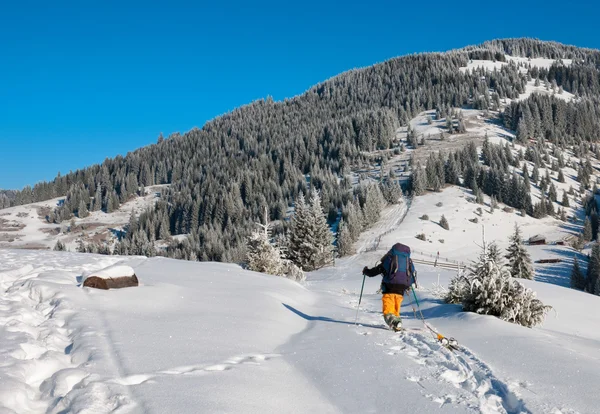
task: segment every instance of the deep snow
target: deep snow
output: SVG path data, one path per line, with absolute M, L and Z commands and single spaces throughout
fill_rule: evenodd
M 526 282 L 544 302 L 554 306 L 543 327 L 528 329 L 490 317 L 460 312 L 459 306 L 443 304 L 433 293 L 436 282 L 446 285 L 454 272 L 418 265 L 420 288 L 418 293 L 425 317 L 443 334 L 454 337 L 466 348 L 455 355 L 439 346 L 414 316 L 410 297 L 404 299 L 402 313 L 408 332 L 398 335 L 384 328 L 377 278 L 367 279 L 357 327 L 354 323 L 363 265 L 374 265 L 392 241 L 407 241 L 416 248 L 415 225 L 431 226 L 412 216 L 426 209 L 439 209 L 433 201 L 442 198 L 449 217 L 454 201 L 465 204 L 460 189 L 450 188 L 440 193 L 416 198 L 402 223 L 405 210 L 401 205 L 386 211 L 376 229 L 398 227 L 382 237 L 377 250 L 366 252 L 378 239 L 376 230 L 360 239 L 361 254 L 336 261 L 336 266 L 310 273 L 305 286 L 282 278 L 246 271 L 233 264 L 187 262 L 161 258 L 124 257 L 18 250 L 0 250 L 0 412 L 36 413 L 81 412 L 281 412 L 358 413 L 373 412 L 592 413 L 600 402 L 596 394 L 600 316 L 592 311 L 600 305 L 600 298 L 544 282 Z M 116 264 L 132 267 L 140 281 L 140 287 L 103 291 L 79 287 L 82 275 Z M 479 229 L 447 232 L 444 246 L 424 242 L 421 250 L 432 251 L 439 248 L 448 257 L 466 259 L 474 255 Z M 486 218 L 487 237 L 504 239 L 513 225 L 498 211 Z M 520 223 L 536 232 L 533 223 Z

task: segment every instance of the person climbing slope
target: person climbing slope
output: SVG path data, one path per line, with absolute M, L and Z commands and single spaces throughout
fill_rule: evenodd
M 405 291 L 410 288 L 411 284 L 416 282 L 416 272 L 410 256 L 410 247 L 397 242 L 382 258 L 377 266 L 369 269 L 366 265 L 363 269 L 363 274 L 369 277 L 373 277 L 381 274 L 383 277 L 381 285 L 381 289 L 383 294 L 382 298 L 383 316 L 386 323 L 392 330 L 397 331 L 401 330 L 402 326 L 400 315 L 400 309 Z

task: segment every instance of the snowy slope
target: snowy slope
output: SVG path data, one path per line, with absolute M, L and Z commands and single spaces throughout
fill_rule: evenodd
M 75 251 L 78 239 L 83 239 L 87 242 L 94 241 L 111 241 L 115 238 L 114 234 L 122 229 L 128 223 L 132 209 L 138 215 L 158 200 L 160 190 L 168 185 L 159 185 L 146 188 L 146 195 L 142 197 L 136 197 L 121 205 L 119 209 L 109 214 L 100 211 L 90 212 L 89 216 L 82 219 L 76 217 L 72 220 L 75 224 L 75 229 L 70 229 L 70 220 L 59 224 L 48 223 L 46 218 L 58 205 L 64 197 L 49 200 L 0 210 L 0 248 L 52 249 L 58 240 L 64 243 L 69 250 Z
M 446 285 L 453 272 L 418 265 L 420 286 L 418 293 L 425 317 L 444 334 L 457 338 L 466 349 L 454 355 L 441 348 L 422 328 L 412 311 L 412 299 L 404 299 L 402 314 L 409 332 L 396 335 L 383 327 L 378 278 L 367 279 L 357 327 L 354 322 L 364 265 L 374 265 L 393 241 L 407 241 L 413 248 L 466 260 L 476 252 L 480 226 L 455 231 L 460 214 L 472 215 L 460 189 L 448 188 L 443 193 L 415 198 L 408 213 L 402 205 L 385 211 L 372 234 L 363 235 L 360 254 L 336 261 L 336 266 L 310 273 L 304 286 L 285 279 L 246 271 L 233 264 L 199 263 L 157 258 L 102 256 L 71 253 L 0 249 L 0 412 L 36 413 L 81 412 L 220 412 L 310 412 L 329 413 L 402 412 L 497 413 L 592 413 L 600 402 L 595 386 L 600 364 L 596 354 L 600 341 L 600 315 L 589 310 L 600 306 L 600 298 L 540 281 L 525 282 L 554 310 L 541 328 L 528 329 L 485 316 L 459 312 L 459 306 L 443 304 L 432 292 L 436 282 Z M 81 275 L 116 264 L 132 267 L 140 280 L 140 287 L 106 291 L 80 288 Z M 420 247 L 413 233 L 423 227 L 432 233 L 435 223 L 423 223 L 414 216 L 437 209 L 444 212 L 452 225 L 444 244 L 424 242 Z M 511 230 L 513 217 L 497 211 L 485 217 L 487 238 L 503 240 Z M 526 232 L 536 232 L 536 220 L 521 219 Z M 553 225 L 542 221 L 537 225 L 548 231 Z M 377 245 L 377 230 L 383 233 L 377 250 L 370 250 Z M 434 205 L 442 196 L 443 208 Z
M 557 61 L 553 59 L 541 58 L 536 58 L 514 57 L 506 54 L 507 62 L 484 60 L 470 60 L 466 67 L 458 68 L 462 73 L 469 72 L 478 69 L 483 69 L 492 72 L 498 70 L 512 62 L 520 66 L 520 73 L 527 73 L 529 67 L 535 67 L 548 69 Z M 548 94 L 569 101 L 575 99 L 574 95 L 565 91 L 561 93 L 554 93 L 554 91 L 546 89 L 543 83 L 539 86 L 535 86 L 535 80 L 530 80 L 527 84 L 525 93 L 519 95 L 519 100 L 527 99 L 532 93 Z M 562 64 L 569 67 L 572 63 L 572 59 L 563 59 Z

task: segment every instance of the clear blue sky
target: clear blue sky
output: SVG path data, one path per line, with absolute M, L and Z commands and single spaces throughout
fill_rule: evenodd
M 65 173 L 154 142 L 160 133 L 184 132 L 238 106 L 269 95 L 278 100 L 300 94 L 314 84 L 351 68 L 365 66 L 396 56 L 415 52 L 447 50 L 495 38 L 528 36 L 600 49 L 600 36 L 596 28 L 600 7 L 593 1 L 563 1 L 529 2 L 525 0 L 443 2 L 435 0 L 414 2 L 396 1 L 288 1 L 141 2 L 96 0 L 58 1 L 24 1 L 5 1 L 0 7 L 0 188 L 18 188 L 54 177 L 58 171 Z

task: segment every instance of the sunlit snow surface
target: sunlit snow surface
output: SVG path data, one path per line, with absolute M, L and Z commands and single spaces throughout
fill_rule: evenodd
M 600 402 L 596 389 L 600 362 L 596 354 L 600 343 L 598 306 L 600 298 L 541 281 L 526 282 L 542 300 L 554 307 L 542 328 L 528 329 L 485 316 L 459 312 L 459 306 L 442 304 L 431 292 L 435 282 L 446 286 L 454 272 L 418 265 L 420 283 L 419 296 L 424 316 L 442 333 L 454 337 L 466 348 L 455 355 L 440 347 L 421 326 L 413 314 L 411 298 L 404 299 L 402 313 L 408 333 L 394 334 L 383 327 L 378 278 L 367 279 L 357 325 L 353 325 L 364 265 L 373 265 L 393 241 L 405 241 L 424 253 L 440 250 L 445 255 L 466 261 L 478 249 L 473 240 L 482 230 L 457 221 L 471 215 L 474 207 L 461 198 L 463 190 L 451 188 L 442 193 L 416 198 L 402 223 L 398 222 L 406 210 L 401 206 L 387 210 L 376 229 L 393 229 L 382 237 L 379 251 L 363 252 L 376 243 L 377 231 L 364 235 L 359 244 L 362 254 L 335 261 L 337 266 L 310 273 L 305 286 L 277 277 L 248 272 L 233 264 L 199 263 L 158 258 L 122 257 L 19 250 L 0 250 L 0 412 L 18 413 L 103 412 L 195 413 L 200 412 L 315 412 L 324 413 L 407 412 L 560 413 L 593 413 Z M 81 275 L 116 264 L 131 266 L 140 280 L 140 287 L 103 291 L 79 287 Z M 451 231 L 444 231 L 445 243 L 415 243 L 414 231 L 434 231 L 414 216 L 427 212 L 434 221 L 436 208 L 450 219 Z M 517 215 L 497 211 L 485 218 L 487 238 L 505 240 Z M 537 279 L 564 284 L 566 267 L 551 278 L 540 273 Z M 521 220 L 526 233 L 539 231 L 534 221 Z M 434 205 L 442 199 L 444 208 Z

